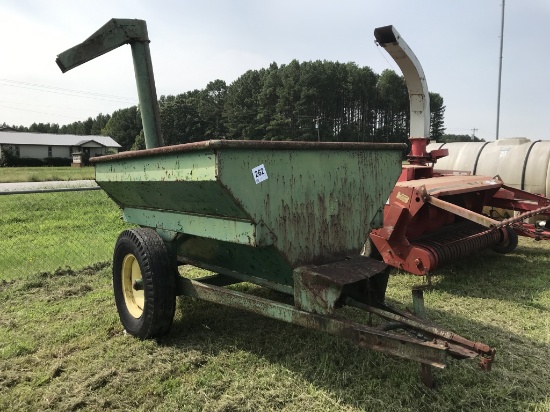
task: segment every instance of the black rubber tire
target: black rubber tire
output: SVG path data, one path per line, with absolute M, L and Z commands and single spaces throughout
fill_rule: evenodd
M 510 226 L 506 226 L 508 236 L 508 240 L 502 244 L 498 244 L 492 247 L 492 250 L 498 253 L 505 254 L 510 253 L 515 250 L 518 245 L 518 236 L 516 232 Z
M 381 255 L 371 239 L 370 240 L 370 236 L 365 242 L 363 247 L 360 253 L 362 255 L 360 256 L 368 257 L 372 258 L 376 260 L 383 260 Z
M 137 228 L 122 232 L 116 242 L 113 259 L 113 286 L 116 305 L 121 322 L 127 332 L 132 335 L 141 339 L 159 337 L 168 333 L 174 318 L 176 304 L 175 287 L 175 266 L 162 239 L 154 230 L 145 228 Z M 134 278 L 132 274 L 128 280 L 128 259 L 142 279 L 143 295 L 138 292 L 139 296 L 134 300 L 127 301 L 128 298 L 132 299 L 135 289 L 124 289 Z M 137 271 L 136 262 L 140 266 Z M 138 299 L 140 304 L 136 305 Z

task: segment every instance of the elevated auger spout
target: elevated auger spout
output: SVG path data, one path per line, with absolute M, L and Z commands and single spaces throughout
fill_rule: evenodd
M 130 19 L 112 19 L 83 42 L 65 51 L 57 56 L 56 62 L 63 73 L 119 47 L 129 43 L 131 47 L 140 108 L 145 138 L 146 148 L 152 148 L 164 145 L 160 123 L 160 117 L 149 45 L 149 41 L 146 23 L 144 20 Z

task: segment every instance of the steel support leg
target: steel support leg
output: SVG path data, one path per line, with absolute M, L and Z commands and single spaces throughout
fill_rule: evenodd
M 426 318 L 425 317 L 425 310 L 423 292 L 424 287 L 420 286 L 412 288 L 413 309 L 416 316 L 422 319 Z M 420 362 L 421 370 L 421 379 L 424 384 L 430 388 L 434 388 L 434 384 L 432 370 L 431 366 L 425 363 Z

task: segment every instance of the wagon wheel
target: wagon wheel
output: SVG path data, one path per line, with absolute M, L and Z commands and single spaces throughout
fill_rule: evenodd
M 505 254 L 509 253 L 515 250 L 518 244 L 518 236 L 516 232 L 510 226 L 506 226 L 507 234 L 508 234 L 508 238 L 506 242 L 501 244 L 498 244 L 492 247 L 492 250 L 498 253 Z
M 174 316 L 176 303 L 175 294 L 175 269 L 170 256 L 163 241 L 153 229 L 138 228 L 125 231 L 121 233 L 115 246 L 113 261 L 113 285 L 116 304 L 121 322 L 128 333 L 142 339 L 161 336 L 169 332 Z

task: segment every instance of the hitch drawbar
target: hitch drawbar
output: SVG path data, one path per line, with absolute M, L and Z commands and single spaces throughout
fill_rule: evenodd
M 251 312 L 275 319 L 349 339 L 359 346 L 372 349 L 384 353 L 420 362 L 422 364 L 445 369 L 447 355 L 457 359 L 472 359 L 480 356 L 480 366 L 485 370 L 490 370 L 496 350 L 483 343 L 471 341 L 453 332 L 441 328 L 411 313 L 399 311 L 377 301 L 365 303 L 343 294 L 346 289 L 345 285 L 333 288 L 336 293 L 333 305 L 316 302 L 313 312 L 326 312 L 316 313 L 300 309 L 304 304 L 296 293 L 294 306 L 213 285 L 226 282 L 219 281 L 224 275 L 217 275 L 197 280 L 178 278 L 178 294 L 212 302 Z M 376 285 L 387 281 L 388 272 L 381 262 L 369 258 L 361 257 L 326 265 L 297 268 L 294 273 L 304 278 L 304 273 L 310 273 L 312 281 L 307 286 L 309 292 L 325 291 L 335 285 L 327 285 L 324 277 L 318 274 L 331 273 L 335 274 L 345 272 L 345 268 L 353 269 L 360 261 L 361 267 L 370 266 L 383 270 L 369 276 L 369 284 Z M 376 327 L 369 326 L 334 316 L 334 309 L 345 305 L 355 307 L 389 322 Z M 422 289 L 413 289 L 413 308 L 423 307 L 423 298 Z M 370 287 L 368 292 L 371 296 L 381 292 Z M 399 329 L 402 333 L 394 332 Z

